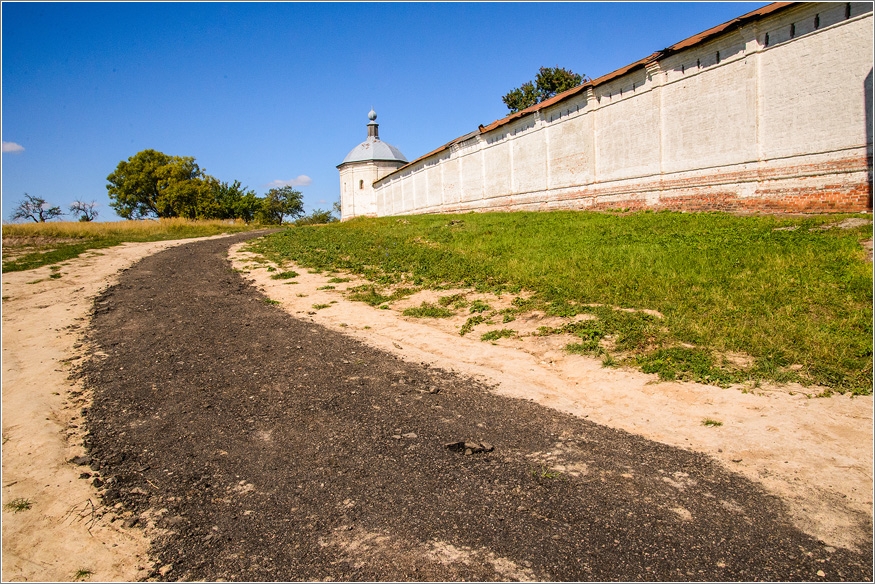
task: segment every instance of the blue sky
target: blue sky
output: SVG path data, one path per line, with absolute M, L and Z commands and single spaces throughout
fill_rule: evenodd
M 766 3 L 64 3 L 2 2 L 2 216 L 5 222 L 25 192 L 66 208 L 75 199 L 98 202 L 101 220 L 117 220 L 106 193 L 106 178 L 120 162 L 147 148 L 194 158 L 206 172 L 224 181 L 238 180 L 261 195 L 280 182 L 293 181 L 303 193 L 306 209 L 327 208 L 340 197 L 337 165 L 366 135 L 367 112 L 376 108 L 381 138 L 399 148 L 410 160 L 508 113 L 500 97 L 534 76 L 540 66 L 562 66 L 593 79 Z

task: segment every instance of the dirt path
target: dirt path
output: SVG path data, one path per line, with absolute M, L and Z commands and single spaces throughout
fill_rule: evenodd
M 153 552 L 167 579 L 302 580 L 437 580 L 870 579 L 871 555 L 828 546 L 794 528 L 779 499 L 705 455 L 653 442 L 530 402 L 496 395 L 474 380 L 442 369 L 404 360 L 304 320 L 293 318 L 245 283 L 225 259 L 229 240 L 184 245 L 146 258 L 121 276 L 118 284 L 99 298 L 90 341 L 99 357 L 84 368 L 95 399 L 88 413 L 92 467 L 102 476 L 104 501 L 119 502 L 141 522 L 155 521 Z M 446 447 L 467 440 L 470 453 Z
M 71 365 L 87 354 L 79 339 L 87 324 L 94 297 L 114 282 L 119 273 L 144 256 L 188 241 L 183 240 L 141 244 L 126 244 L 84 255 L 61 265 L 60 278 L 49 277 L 53 272 L 48 267 L 22 272 L 4 273 L 2 279 L 2 448 L 3 504 L 25 499 L 31 503 L 31 509 L 15 512 L 4 507 L 2 519 L 2 581 L 71 581 L 77 574 L 84 579 L 128 581 L 149 573 L 148 542 L 141 531 L 125 529 L 113 514 L 104 515 L 97 493 L 89 482 L 78 478 L 90 469 L 66 462 L 85 453 L 80 406 L 88 401 L 80 385 L 69 379 Z
M 327 277 L 302 273 L 296 285 L 283 285 L 259 269 L 250 273 L 286 310 L 307 321 L 288 318 L 231 273 L 223 259 L 228 240 L 202 253 L 194 246 L 150 259 L 121 276 L 121 285 L 102 300 L 95 318 L 98 361 L 88 368 L 99 396 L 90 415 L 94 458 L 81 467 L 64 462 L 82 453 L 79 408 L 89 398 L 67 379 L 69 359 L 89 348 L 74 346 L 94 294 L 138 257 L 180 242 L 126 246 L 68 263 L 57 280 L 46 269 L 3 276 L 3 502 L 25 496 L 35 502 L 30 512 L 3 512 L 3 580 L 70 580 L 78 573 L 85 579 L 343 579 L 871 579 L 871 404 L 856 400 L 789 400 L 785 394 L 743 395 L 743 406 L 708 387 L 632 384 L 599 368 L 568 364 L 554 347 L 516 347 L 502 339 L 496 346 L 460 338 L 457 333 L 342 300 L 338 290 L 321 290 Z M 707 452 L 789 500 L 791 514 L 760 488 L 690 449 Z M 495 450 L 464 455 L 444 448 L 452 440 L 490 441 Z M 591 419 L 687 448 L 678 450 L 589 423 Z M 828 497 L 837 517 L 804 506 L 819 495 Z M 716 413 L 736 423 L 704 430 L 699 418 Z M 841 439 L 856 443 L 859 432 L 870 437 L 864 445 L 841 449 Z M 790 527 L 788 519 L 824 540 L 819 543 Z M 495 396 L 495 392 L 533 399 L 551 407 Z M 491 387 L 447 371 L 449 363 Z M 108 507 L 101 507 L 92 483 L 96 478 Z M 766 447 L 746 434 L 777 437 Z M 568 393 L 574 382 L 600 391 Z M 811 445 L 827 454 L 798 458 Z M 802 474 L 782 472 L 782 456 Z M 152 559 L 145 557 L 149 537 L 155 540 Z M 840 549 L 841 544 L 863 549 L 862 555 Z M 312 323 L 318 322 L 345 333 L 341 336 Z M 760 424 L 746 411 L 762 411 Z M 795 431 L 802 446 L 784 437 Z M 142 360 L 144 346 L 157 358 Z M 812 411 L 810 404 L 838 404 Z

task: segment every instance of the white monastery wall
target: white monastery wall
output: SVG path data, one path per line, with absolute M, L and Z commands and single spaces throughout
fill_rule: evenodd
M 741 22 L 708 39 L 692 39 L 532 108 L 469 134 L 398 170 L 370 168 L 350 172 L 351 187 L 373 175 L 373 202 L 343 216 L 525 209 L 648 207 L 790 211 L 860 211 L 871 207 L 871 129 L 873 46 L 872 3 L 801 3 Z

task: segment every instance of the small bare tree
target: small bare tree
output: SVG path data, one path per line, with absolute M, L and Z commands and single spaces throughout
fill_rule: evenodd
M 79 215 L 79 222 L 89 222 L 94 220 L 98 216 L 98 212 L 96 208 L 97 204 L 94 200 L 89 203 L 79 200 L 75 200 L 70 206 L 69 210 L 74 215 Z
M 39 197 L 32 196 L 24 193 L 24 200 L 20 201 L 15 208 L 11 217 L 11 221 L 30 219 L 38 223 L 47 221 L 64 215 L 59 206 L 51 207 L 46 200 Z

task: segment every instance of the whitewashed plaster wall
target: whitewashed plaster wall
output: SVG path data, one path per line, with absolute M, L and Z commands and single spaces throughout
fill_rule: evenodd
M 836 211 L 869 200 L 871 179 L 871 113 L 865 113 L 871 99 L 873 39 L 872 3 L 851 3 L 851 18 L 846 18 L 846 3 L 805 3 L 779 12 L 601 84 L 551 106 L 481 134 L 477 133 L 374 182 L 373 211 L 379 215 L 501 209 L 537 209 L 667 205 L 684 201 L 703 208 L 719 207 L 728 200 L 736 207 L 786 206 L 788 211 L 833 205 L 831 197 L 848 199 Z

